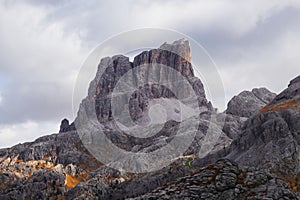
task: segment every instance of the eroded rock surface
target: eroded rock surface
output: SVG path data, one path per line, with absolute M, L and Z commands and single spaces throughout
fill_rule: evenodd
M 90 84 L 88 96 L 82 103 L 78 115 L 83 111 L 87 111 L 88 116 L 91 112 L 95 111 L 98 119 L 102 124 L 111 120 L 118 115 L 122 116 L 122 112 L 129 106 L 130 115 L 134 121 L 140 119 L 145 111 L 147 111 L 149 100 L 160 98 L 173 98 L 188 99 L 194 92 L 198 100 L 195 102 L 190 102 L 195 106 L 202 107 L 202 112 L 212 110 L 211 104 L 207 101 L 202 83 L 194 74 L 191 62 L 191 56 L 189 42 L 183 39 L 170 44 L 165 43 L 160 48 L 142 52 L 134 58 L 133 62 L 130 62 L 128 57 L 121 55 L 111 57 L 103 58 L 99 64 L 97 73 L 95 78 Z M 118 100 L 118 108 L 114 111 L 111 104 L 112 94 L 118 85 L 118 81 L 123 83 L 124 87 L 120 86 L 121 92 L 116 93 Z M 185 78 L 191 87 L 186 87 L 183 83 Z M 80 116 L 77 119 L 80 124 Z M 95 106 L 94 108 L 90 106 Z
M 242 169 L 235 163 L 229 160 L 220 160 L 215 163 L 206 167 L 205 168 L 186 177 L 180 178 L 175 181 L 167 183 L 162 187 L 158 188 L 151 192 L 135 198 L 128 198 L 131 199 L 141 200 L 152 199 L 201 199 L 205 200 L 210 199 L 220 200 L 227 199 L 235 200 L 252 199 L 296 199 L 300 199 L 299 195 L 293 193 L 286 183 L 276 177 L 265 170 L 252 168 Z
M 297 77 L 290 83 L 288 88 L 274 98 L 268 105 L 261 109 L 259 113 L 253 116 L 246 122 L 238 139 L 232 143 L 230 151 L 229 157 L 244 165 L 251 166 L 264 166 L 283 174 L 296 174 L 300 172 L 299 145 L 300 121 L 300 100 L 299 96 L 300 84 Z
M 276 173 L 280 174 L 285 177 L 289 175 L 297 175 L 300 171 L 299 165 L 300 167 L 299 150 L 300 116 L 299 91 L 300 85 L 298 77 L 291 81 L 287 89 L 286 89 L 274 98 L 270 103 L 259 110 L 258 113 L 249 118 L 243 125 L 237 138 L 233 140 L 230 146 L 215 153 L 210 154 L 206 158 L 195 161 L 200 165 L 206 165 L 215 161 L 220 158 L 225 157 L 234 160 L 243 166 L 258 166 L 269 169 Z
M 261 108 L 265 106 L 269 103 L 275 98 L 276 94 L 269 91 L 268 89 L 264 88 L 256 88 L 251 91 L 244 91 L 239 94 L 238 95 L 233 97 L 229 102 L 227 108 L 226 113 L 241 117 L 245 117 L 248 118 L 258 113 Z

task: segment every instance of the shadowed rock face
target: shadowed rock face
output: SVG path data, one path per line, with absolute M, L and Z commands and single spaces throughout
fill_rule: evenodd
M 230 114 L 241 117 L 246 117 L 248 118 L 258 113 L 261 108 L 265 106 L 269 103 L 275 98 L 276 94 L 269 91 L 268 89 L 264 88 L 256 88 L 251 91 L 244 91 L 239 94 L 231 99 L 228 104 L 226 112 L 226 114 Z
M 296 84 L 299 84 L 300 80 L 300 76 L 297 76 L 297 77 L 290 81 L 289 85 L 287 86 L 290 87 L 293 85 L 296 86 Z
M 61 122 L 60 128 L 59 132 L 61 133 L 62 132 L 68 132 L 69 130 L 69 125 L 70 127 L 69 122 L 67 119 L 63 119 Z
M 74 187 L 80 182 L 85 181 L 89 179 L 89 173 L 94 170 L 99 168 L 102 164 L 98 161 L 85 149 L 76 132 L 67 132 L 63 134 L 55 134 L 41 137 L 33 142 L 20 144 L 10 148 L 0 150 L 0 199 L 48 199 L 54 196 L 58 198 L 62 198 L 66 192 Z
M 289 84 L 287 89 L 286 89 L 275 98 L 274 99 L 271 103 L 272 104 L 277 104 L 283 102 L 287 100 L 291 100 L 292 99 L 296 101 L 299 99 L 300 91 L 300 76 L 299 76 L 292 80 L 291 80 Z
M 73 123 L 69 124 L 69 120 L 68 119 L 64 119 L 61 121 L 60 130 L 59 128 L 59 133 L 70 132 L 68 131 L 73 131 L 77 130 L 75 128 L 75 124 Z

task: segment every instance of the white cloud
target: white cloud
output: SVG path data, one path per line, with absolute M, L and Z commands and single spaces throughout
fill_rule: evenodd
M 8 4 L 0 4 L 0 41 L 1 45 L 0 54 L 0 64 L 1 62 L 0 74 L 12 81 L 2 90 L 3 96 L 2 107 L 2 111 L 6 116 L 2 115 L 0 121 L 8 121 L 17 123 L 28 120 L 46 120 L 44 119 L 52 120 L 72 116 L 72 94 L 73 84 L 77 76 L 77 72 L 87 53 L 82 46 L 82 41 L 76 32 L 66 34 L 64 30 L 64 24 L 59 21 L 49 23 L 45 18 L 53 11 L 54 7 L 36 7 L 31 5 L 20 3 Z
M 0 148 L 9 147 L 19 143 L 30 142 L 34 140 L 43 135 L 46 135 L 57 132 L 58 128 L 56 122 L 40 122 L 28 121 L 23 123 L 11 125 L 0 125 L 0 136 L 1 138 L 0 143 Z
M 188 1 L 142 1 L 143 3 L 132 4 L 132 11 L 130 16 L 131 23 L 141 26 L 147 24 L 147 26 L 154 26 L 167 27 L 182 30 L 185 32 L 198 30 L 204 32 L 212 30 L 219 31 L 225 34 L 229 34 L 236 39 L 249 32 L 255 28 L 260 21 L 266 20 L 275 13 L 288 7 L 300 8 L 300 2 L 295 0 L 289 1 L 263 1 L 255 0 L 250 2 L 248 1 L 235 1 L 229 0 L 219 1 L 192 0 Z

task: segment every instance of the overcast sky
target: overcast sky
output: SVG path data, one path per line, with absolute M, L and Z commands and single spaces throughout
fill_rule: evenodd
M 25 1 L 2 0 L 0 4 L 0 139 L 0 147 L 5 147 L 26 141 L 30 141 L 42 135 L 58 132 L 61 119 L 66 117 L 73 121 L 72 100 L 72 92 L 80 67 L 84 60 L 97 45 L 112 36 L 129 30 L 147 27 L 163 28 L 176 30 L 193 38 L 205 48 L 216 64 L 224 85 L 227 100 L 243 90 L 263 86 L 277 93 L 285 88 L 290 80 L 300 74 L 300 0 L 275 1 L 269 0 L 234 1 L 224 0 L 220 1 L 184 0 L 159 0 L 85 1 L 41 1 L 37 0 Z

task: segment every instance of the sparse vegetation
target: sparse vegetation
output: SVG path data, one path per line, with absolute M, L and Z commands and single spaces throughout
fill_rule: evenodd
M 189 159 L 188 157 L 185 163 L 185 167 L 186 166 L 191 169 L 194 168 L 192 164 L 193 164 L 194 158 L 193 157 L 189 157 Z

